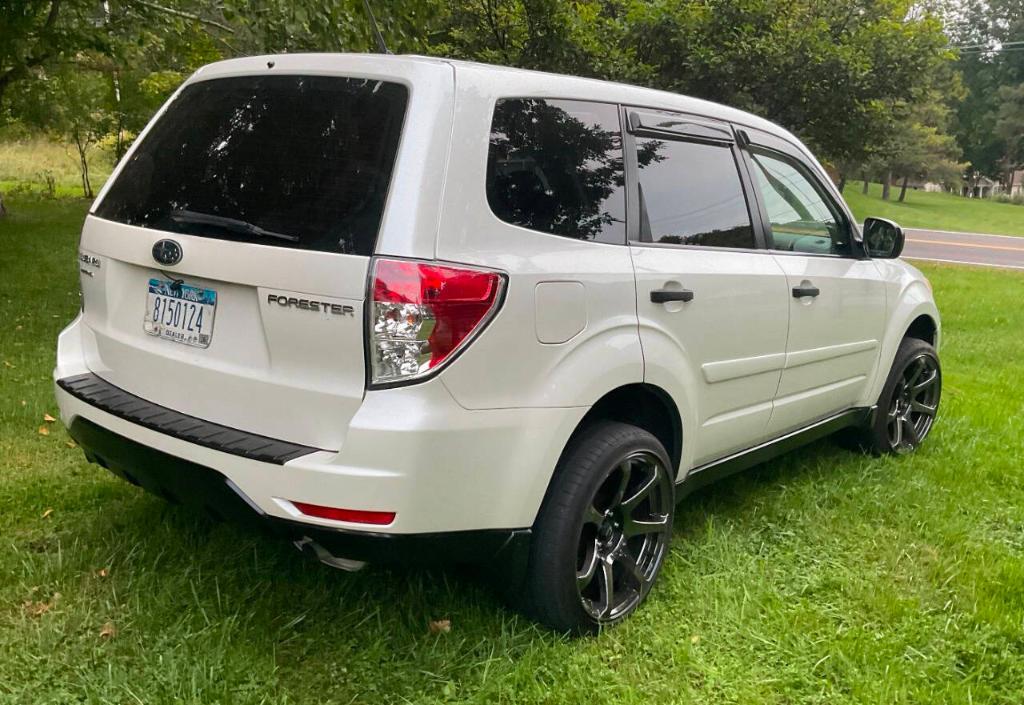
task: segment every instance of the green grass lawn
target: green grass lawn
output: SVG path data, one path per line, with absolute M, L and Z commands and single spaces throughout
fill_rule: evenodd
M 951 194 L 908 190 L 905 201 L 901 204 L 897 200 L 900 188 L 894 186 L 890 201 L 881 200 L 881 184 L 869 184 L 869 195 L 862 194 L 862 182 L 849 182 L 842 194 L 859 222 L 870 216 L 889 218 L 907 228 L 913 228 L 1024 236 L 1024 206 L 997 202 L 990 199 L 969 199 Z
M 43 136 L 13 139 L 0 132 L 0 194 L 17 196 L 19 192 L 41 193 L 46 190 L 46 175 L 53 177 L 56 195 L 71 197 L 81 197 L 83 192 L 79 170 L 77 150 L 70 144 L 65 145 Z M 89 150 L 90 180 L 93 190 L 97 193 L 111 173 L 113 166 L 113 155 L 110 150 L 93 145 Z
M 560 639 L 506 610 L 483 583 L 463 571 L 370 569 L 350 575 L 308 561 L 287 545 L 204 519 L 152 497 L 85 461 L 58 423 L 44 422 L 44 414 L 56 415 L 50 380 L 56 335 L 78 308 L 74 252 L 83 203 L 13 201 L 13 216 L 0 222 L 0 518 L 0 703 L 407 703 L 473 702 L 486 703 L 1020 703 L 1024 685 L 1024 358 L 1022 354 L 1024 275 L 935 265 L 926 268 L 944 315 L 945 390 L 938 425 L 919 454 L 873 460 L 822 442 L 693 496 L 680 507 L 673 546 L 657 589 L 637 615 L 622 627 L 584 641 Z M 432 635 L 427 623 L 450 618 L 451 632 Z

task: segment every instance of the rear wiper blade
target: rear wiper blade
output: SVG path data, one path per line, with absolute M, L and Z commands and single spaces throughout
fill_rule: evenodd
M 169 217 L 177 223 L 182 223 L 204 225 L 219 227 L 229 231 L 254 237 L 263 237 L 279 239 L 291 242 L 297 242 L 301 239 L 297 236 L 270 231 L 245 221 L 228 217 L 186 210 L 172 210 Z

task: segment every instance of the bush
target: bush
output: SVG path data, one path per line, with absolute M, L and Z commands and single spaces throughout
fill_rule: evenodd
M 1024 193 L 1018 193 L 1011 196 L 1005 193 L 999 194 L 994 197 L 995 202 L 1017 205 L 1024 205 Z

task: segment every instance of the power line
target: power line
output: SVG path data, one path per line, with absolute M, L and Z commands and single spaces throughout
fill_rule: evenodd
M 1013 47 L 1017 45 L 1024 45 L 1024 41 L 1010 41 L 1001 43 L 997 46 L 993 46 L 992 43 L 960 45 L 951 45 L 952 48 L 963 49 L 980 49 L 997 50 L 1001 48 L 1006 48 Z
M 1020 48 L 1014 48 L 997 51 L 994 50 L 990 51 L 981 50 L 973 51 L 961 51 L 960 56 L 980 56 L 990 54 L 1006 54 L 1024 51 L 1024 47 Z

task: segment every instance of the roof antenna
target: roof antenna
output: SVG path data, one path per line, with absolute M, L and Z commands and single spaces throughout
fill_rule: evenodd
M 370 21 L 372 31 L 376 40 L 378 49 L 378 53 L 387 54 L 391 54 L 392 53 L 387 47 L 376 21 L 368 0 L 362 0 Z

